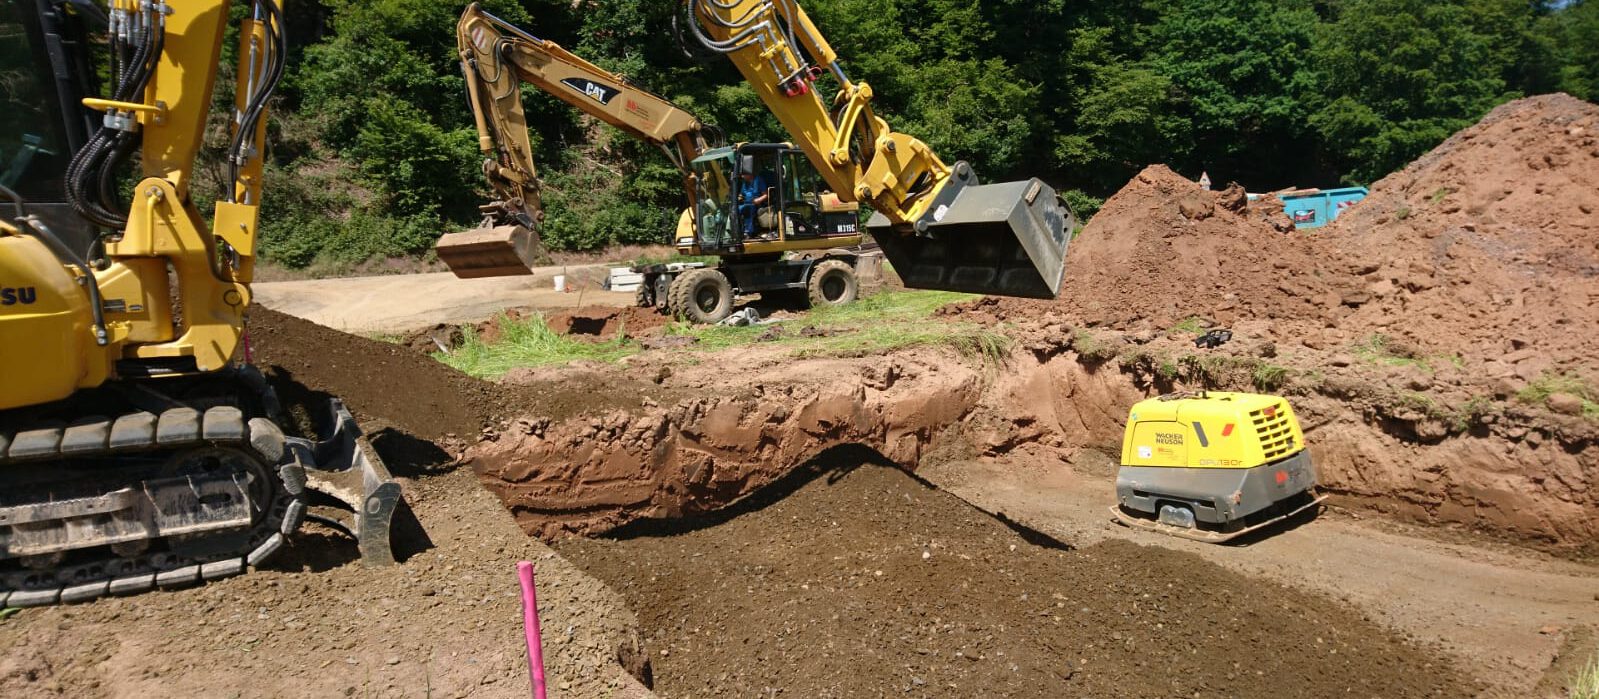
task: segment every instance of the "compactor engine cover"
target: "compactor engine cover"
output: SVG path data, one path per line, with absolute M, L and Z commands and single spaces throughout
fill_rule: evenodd
M 1176 394 L 1143 401 L 1132 407 L 1124 436 L 1121 465 L 1117 480 L 1117 517 L 1124 523 L 1203 540 L 1224 541 L 1292 515 L 1321 502 L 1315 493 L 1316 475 L 1300 427 L 1288 402 L 1281 397 L 1242 393 L 1208 392 L 1196 394 Z

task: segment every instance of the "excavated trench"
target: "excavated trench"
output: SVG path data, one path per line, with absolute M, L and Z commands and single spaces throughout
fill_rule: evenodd
M 931 349 L 858 359 L 821 359 L 795 364 L 780 350 L 735 357 L 740 371 L 690 366 L 656 375 L 662 388 L 687 399 L 561 419 L 526 417 L 510 421 L 466 452 L 484 484 L 501 498 L 527 532 L 555 541 L 562 554 L 621 593 L 639 615 L 656 690 L 665 696 L 724 692 L 739 696 L 778 687 L 807 696 L 1002 692 L 1009 696 L 1225 694 L 1276 697 L 1284 686 L 1305 687 L 1306 695 L 1465 696 L 1475 691 L 1451 661 L 1318 594 L 1260 584 L 1189 555 L 1113 541 L 1077 550 L 991 516 L 913 477 L 916 466 L 945 458 L 976 458 L 1036 467 L 1068 467 L 1082 449 L 1115 454 L 1128 407 L 1146 395 L 1184 387 L 1162 377 L 1144 353 L 1106 359 L 1102 345 L 1133 342 L 1100 332 L 1088 357 L 1079 332 L 1048 326 L 1033 334 L 1000 366 L 980 366 Z M 1436 416 L 1407 411 L 1378 376 L 1283 387 L 1301 414 L 1325 486 L 1346 506 L 1381 510 L 1405 519 L 1457 525 L 1577 555 L 1594 541 L 1593 436 L 1582 423 L 1514 411 L 1462 430 L 1439 430 Z M 1210 376 L 1216 387 L 1248 388 L 1248 364 L 1239 374 Z M 1284 646 L 1306 650 L 1290 662 L 1265 661 Z
M 933 446 L 953 443 L 967 456 L 1066 466 L 1084 448 L 1116 455 L 1129 406 L 1150 394 L 1192 387 L 1160 377 L 1147 353 L 1110 360 L 1088 358 L 1071 347 L 1081 336 L 1053 326 L 1000 367 L 974 367 L 932 351 L 865 359 L 808 361 L 802 367 L 776 360 L 740 372 L 732 390 L 716 389 L 721 373 L 665 381 L 666 387 L 689 397 L 672 404 L 612 410 L 559 420 L 530 416 L 517 419 L 467 451 L 484 484 L 502 499 L 528 532 L 543 537 L 600 534 L 640 519 L 684 517 L 714 512 L 785 476 L 790 469 L 831 446 L 870 446 L 901 467 L 913 470 Z M 1383 375 L 1357 375 L 1281 387 L 1301 416 L 1324 489 L 1342 506 L 1375 510 L 1420 523 L 1455 526 L 1568 555 L 1592 555 L 1599 535 L 1596 433 L 1588 420 L 1514 408 L 1463 423 L 1464 417 L 1417 410 L 1415 392 L 1388 386 Z M 1236 373 L 1210 377 L 1211 387 L 1251 390 L 1249 363 Z M 1102 333 L 1093 343 L 1127 343 Z

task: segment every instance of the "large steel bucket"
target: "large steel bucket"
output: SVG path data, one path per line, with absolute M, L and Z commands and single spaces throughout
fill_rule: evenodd
M 1035 178 L 1027 181 L 977 185 L 969 167 L 959 162 L 955 171 L 966 175 L 951 182 L 934 203 L 928 216 L 914 226 L 894 227 L 882 214 L 874 214 L 867 228 L 904 284 L 909 288 L 932 289 L 1052 300 L 1060 291 L 1069 239 L 1077 221 L 1052 187 Z
M 485 227 L 443 235 L 434 247 L 437 255 L 458 278 L 530 275 L 545 255 L 537 235 L 523 225 Z

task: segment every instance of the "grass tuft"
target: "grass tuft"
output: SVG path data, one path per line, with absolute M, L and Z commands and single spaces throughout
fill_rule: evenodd
M 1568 695 L 1569 699 L 1599 699 L 1599 652 L 1596 652 L 1571 681 Z
M 1204 320 L 1197 316 L 1189 316 L 1168 329 L 1168 334 L 1173 333 L 1199 334 L 1205 332 L 1206 328 Z
M 1552 395 L 1558 393 L 1570 394 L 1581 399 L 1583 404 L 1583 416 L 1592 419 L 1599 419 L 1599 393 L 1580 377 L 1572 373 L 1556 374 L 1546 372 L 1518 392 L 1515 397 L 1523 403 L 1541 405 Z
M 611 362 L 640 351 L 638 345 L 625 338 L 620 332 L 611 340 L 600 342 L 584 342 L 551 331 L 542 315 L 514 319 L 501 315 L 498 320 L 502 338 L 492 344 L 484 342 L 472 328 L 464 329 L 465 337 L 462 346 L 449 353 L 435 353 L 434 358 L 467 374 L 482 378 L 500 377 L 513 368 L 544 366 L 582 360 Z

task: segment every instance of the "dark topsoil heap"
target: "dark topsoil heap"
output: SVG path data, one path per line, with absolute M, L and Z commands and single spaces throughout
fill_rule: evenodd
M 1344 604 L 1225 571 L 1192 555 L 1114 541 L 1074 551 L 1032 543 L 990 516 L 893 468 L 861 464 L 861 453 L 834 449 L 780 486 L 735 508 L 743 513 L 717 526 L 634 532 L 622 540 L 571 540 L 561 545 L 564 554 L 623 594 L 641 615 L 658 691 L 665 697 L 714 694 L 748 696 L 781 687 L 785 696 L 926 696 L 1095 697 L 1471 696 L 1473 689 L 1448 661 L 1391 635 Z
M 589 376 L 554 377 L 535 387 L 491 383 L 463 374 L 409 347 L 356 336 L 257 306 L 251 309 L 248 328 L 255 351 L 255 363 L 270 376 L 287 404 L 303 404 L 332 395 L 341 398 L 370 431 L 386 425 L 427 440 L 437 440 L 450 435 L 471 440 L 497 420 L 523 415 L 536 415 L 556 419 L 612 407 L 637 406 L 653 387 L 619 378 L 596 385 Z
M 1244 205 L 1239 191 L 1207 192 L 1161 165 L 1148 168 L 1111 199 L 1070 246 L 1064 289 L 1058 302 L 986 299 L 965 309 L 1002 318 L 1032 316 L 1043 311 L 1062 312 L 1080 322 L 1126 329 L 1165 330 L 1188 316 L 1202 316 L 1224 325 L 1251 320 L 1262 335 L 1316 346 L 1346 344 L 1378 332 L 1402 339 L 1430 353 L 1456 353 L 1481 361 L 1530 346 L 1562 364 L 1599 358 L 1599 339 L 1592 331 L 1599 317 L 1599 107 L 1559 93 L 1505 104 L 1400 172 L 1375 184 L 1369 198 L 1329 227 L 1306 233 L 1290 233 L 1275 198 Z

